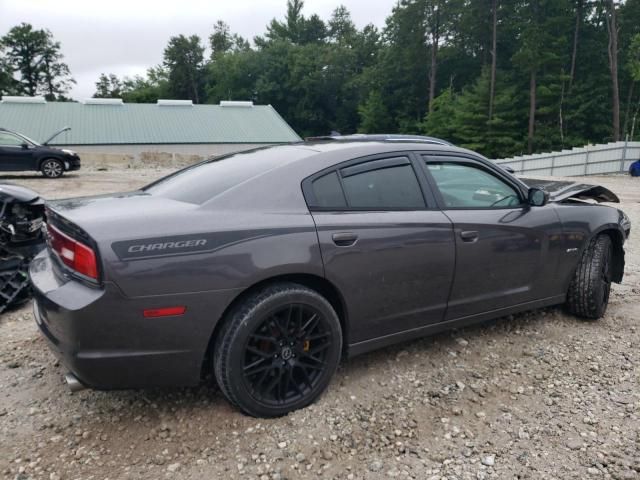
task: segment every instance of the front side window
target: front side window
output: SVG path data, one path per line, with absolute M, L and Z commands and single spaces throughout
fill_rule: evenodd
M 24 140 L 16 136 L 6 132 L 0 132 L 0 146 L 5 146 L 16 147 L 20 146 L 24 143 L 26 143 Z
M 521 205 L 521 199 L 517 190 L 507 183 L 487 171 L 472 164 L 464 163 L 440 161 L 428 161 L 426 165 L 440 192 L 445 206 L 449 208 L 501 208 Z
M 405 164 L 363 171 L 358 170 L 350 170 L 355 167 L 342 169 L 342 178 L 345 194 L 349 207 L 357 208 L 386 209 L 419 209 L 425 207 L 424 199 L 413 168 L 407 160 Z

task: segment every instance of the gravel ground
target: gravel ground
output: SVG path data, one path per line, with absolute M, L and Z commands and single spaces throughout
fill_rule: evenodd
M 344 362 L 328 390 L 315 405 L 279 419 L 265 421 L 246 417 L 230 407 L 215 387 L 112 392 L 85 391 L 71 394 L 61 380 L 64 372 L 38 333 L 29 306 L 0 316 L 0 475 L 12 479 L 74 479 L 245 478 L 265 480 L 308 478 L 384 479 L 392 477 L 424 479 L 491 479 L 640 478 L 640 411 L 639 326 L 640 260 L 637 230 L 628 243 L 625 283 L 614 286 L 607 316 L 598 322 L 579 321 L 555 307 L 500 319 L 482 325 L 392 347 Z M 167 170 L 84 171 L 55 181 L 25 175 L 0 177 L 35 189 L 48 198 L 93 194 L 135 188 L 163 174 Z M 636 226 L 640 225 L 640 181 L 625 177 L 590 178 L 620 194 L 623 208 Z

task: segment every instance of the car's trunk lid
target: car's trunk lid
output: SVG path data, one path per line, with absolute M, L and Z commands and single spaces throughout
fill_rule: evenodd
M 199 206 L 137 191 L 125 193 L 49 201 L 46 205 L 46 222 L 54 231 L 48 233 L 48 248 L 53 251 L 52 239 L 58 238 L 59 242 L 79 241 L 82 245 L 93 251 L 97 259 L 97 268 L 101 273 L 98 280 L 108 280 L 109 273 L 104 262 L 105 258 L 113 256 L 113 245 L 124 240 L 131 240 L 162 235 L 166 231 L 168 222 L 178 223 L 192 217 L 198 225 L 198 213 L 193 211 Z M 53 252 L 60 257 L 62 250 Z
M 54 220 L 71 226 L 75 225 L 94 238 L 103 240 L 127 237 L 133 238 L 159 232 L 166 228 L 165 222 L 170 218 L 182 215 L 189 211 L 196 209 L 196 205 L 161 197 L 138 191 L 124 193 L 87 197 L 81 197 L 47 202 L 47 207 L 53 214 Z

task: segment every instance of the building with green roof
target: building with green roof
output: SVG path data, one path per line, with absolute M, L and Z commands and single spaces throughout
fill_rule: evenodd
M 124 155 L 135 160 L 145 154 L 156 153 L 178 154 L 188 156 L 208 157 L 265 145 L 300 141 L 300 138 L 271 105 L 255 105 L 251 102 L 224 101 L 217 105 L 195 105 L 191 101 L 177 100 L 160 100 L 155 104 L 126 104 L 120 99 L 88 99 L 82 102 L 47 102 L 41 97 L 5 97 L 0 102 L 0 127 L 18 132 L 42 143 L 54 133 L 67 126 L 71 129 L 49 141 L 49 145 L 75 149 L 83 158 L 91 154 L 109 154 Z

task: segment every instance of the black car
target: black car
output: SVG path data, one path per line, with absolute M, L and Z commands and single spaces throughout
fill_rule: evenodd
M 119 389 L 167 385 L 196 385 L 211 371 L 227 398 L 246 413 L 257 416 L 277 416 L 312 403 L 328 385 L 341 357 L 356 355 L 394 343 L 530 309 L 562 304 L 577 316 L 595 319 L 605 314 L 611 283 L 623 280 L 624 244 L 631 227 L 623 211 L 596 202 L 618 202 L 617 196 L 605 188 L 561 182 L 528 185 L 476 153 L 449 145 L 397 139 L 379 141 L 330 139 L 254 150 L 207 161 L 172 174 L 138 191 L 49 202 L 46 213 L 48 246 L 31 264 L 35 319 L 51 347 L 70 371 L 66 379 L 73 388 Z
M 61 133 L 70 129 L 66 127 L 41 144 L 21 134 L 5 129 L 0 127 L 0 171 L 6 172 L 25 171 L 40 171 L 46 178 L 60 178 L 65 171 L 72 171 L 80 169 L 80 159 L 77 153 L 67 149 L 60 149 L 51 147 L 46 144 Z

